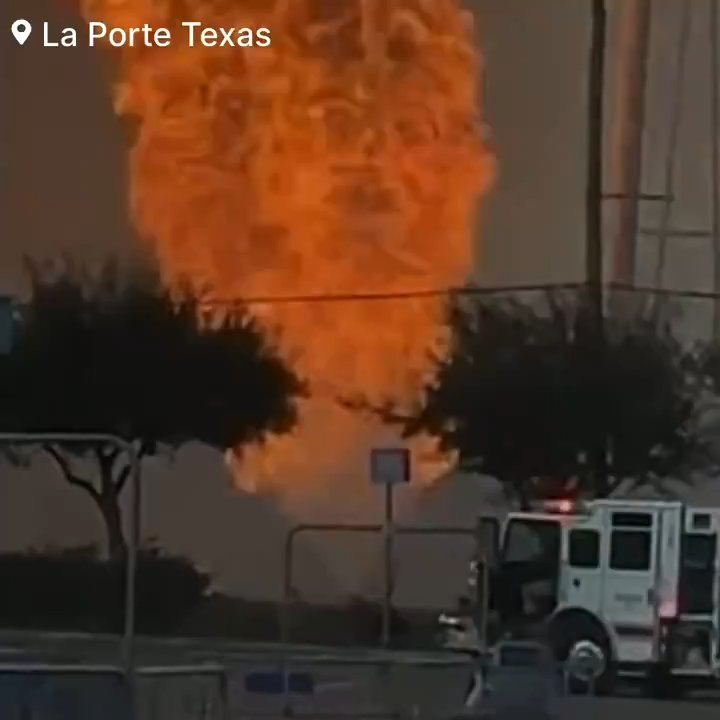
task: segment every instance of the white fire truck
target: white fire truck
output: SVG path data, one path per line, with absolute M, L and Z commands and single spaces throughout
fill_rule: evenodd
M 510 514 L 501 522 L 485 519 L 498 549 L 485 567 L 489 567 L 490 608 L 499 615 L 501 627 L 512 634 L 529 627 L 541 627 L 559 662 L 590 653 L 602 669 L 595 685 L 598 692 L 609 691 L 617 675 L 643 678 L 654 695 L 678 694 L 694 685 L 720 684 L 720 565 L 718 559 L 718 534 L 720 530 L 720 509 L 694 508 L 675 501 L 619 500 L 595 500 L 580 506 L 567 501 L 557 501 L 540 512 Z M 477 586 L 477 562 L 469 584 Z M 458 626 L 451 628 L 457 640 Z

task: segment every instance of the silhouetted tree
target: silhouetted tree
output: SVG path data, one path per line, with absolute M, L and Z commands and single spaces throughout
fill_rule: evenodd
M 607 318 L 603 358 L 588 362 L 592 339 L 588 316 L 576 299 L 566 303 L 551 295 L 545 309 L 515 301 L 493 300 L 455 302 L 449 313 L 451 336 L 448 352 L 435 358 L 435 371 L 417 407 L 409 414 L 390 413 L 391 419 L 403 423 L 407 436 L 422 432 L 435 436 L 443 450 L 457 451 L 460 460 L 481 459 L 482 472 L 498 478 L 524 507 L 534 496 L 567 493 L 573 486 L 592 496 L 610 495 L 622 481 L 646 482 L 658 481 L 701 460 L 699 442 L 692 432 L 695 393 L 693 356 L 681 347 L 668 327 L 660 328 L 638 317 L 628 324 Z M 609 472 L 606 482 L 591 477 L 586 463 L 600 432 L 607 440 Z
M 295 398 L 303 392 L 303 385 L 266 341 L 259 327 L 247 312 L 239 307 L 221 317 L 204 316 L 200 302 L 187 291 L 177 296 L 167 290 L 153 273 L 124 273 L 112 262 L 95 275 L 69 264 L 58 272 L 49 266 L 27 262 L 32 294 L 23 312 L 12 354 L 6 358 L 0 380 L 0 425 L 7 431 L 112 433 L 132 442 L 142 458 L 195 440 L 221 450 L 261 441 L 268 434 L 289 432 L 296 420 Z M 105 523 L 110 554 L 114 557 L 123 556 L 125 547 L 119 500 L 131 469 L 115 448 L 48 445 L 43 448 L 70 484 L 83 490 L 94 501 Z
M 696 416 L 695 433 L 703 439 L 704 447 L 711 463 L 720 467 L 720 341 L 716 338 L 699 345 L 697 352 L 698 364 L 703 382 Z

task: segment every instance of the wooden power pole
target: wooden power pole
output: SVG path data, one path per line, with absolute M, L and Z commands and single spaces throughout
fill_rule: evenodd
M 609 183 L 618 196 L 615 234 L 613 247 L 614 273 L 613 281 L 621 285 L 632 286 L 636 283 L 636 262 L 639 208 L 642 194 L 642 174 L 646 95 L 652 10 L 651 6 L 652 0 L 624 0 L 619 8 L 617 52 L 615 62 L 614 80 L 616 85 L 612 146 L 612 177 Z
M 607 485 L 607 442 L 604 406 L 606 395 L 604 388 L 606 375 L 605 368 L 605 332 L 603 280 L 603 230 L 602 215 L 603 193 L 603 148 L 605 69 L 607 14 L 604 0 L 591 0 L 592 4 L 588 92 L 586 211 L 586 269 L 588 356 L 587 378 L 593 385 L 594 406 L 587 409 L 597 417 L 595 437 L 589 439 L 592 444 L 590 456 L 590 466 L 594 492 L 603 492 Z

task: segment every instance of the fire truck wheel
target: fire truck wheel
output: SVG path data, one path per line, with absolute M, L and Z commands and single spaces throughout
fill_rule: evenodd
M 593 683 L 571 674 L 568 677 L 568 690 L 574 694 L 586 694 L 592 690 L 599 695 L 606 695 L 612 693 L 615 677 L 611 646 L 608 636 L 600 624 L 588 615 L 574 614 L 556 618 L 550 628 L 550 641 L 557 661 L 564 664 L 577 655 L 590 655 L 599 662 L 601 668 Z

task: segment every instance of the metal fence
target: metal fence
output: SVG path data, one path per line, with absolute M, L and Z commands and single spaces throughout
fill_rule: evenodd
M 228 718 L 251 720 L 291 718 L 298 720 L 441 720 L 467 714 L 476 717 L 480 708 L 528 706 L 530 700 L 534 709 L 546 711 L 548 717 L 557 713 L 570 693 L 570 678 L 566 668 L 553 662 L 549 666 L 536 668 L 497 667 L 486 673 L 480 660 L 463 654 L 369 651 L 363 654 L 356 652 L 294 654 L 271 656 L 250 655 L 227 658 L 228 680 Z M 486 696 L 483 677 L 489 678 L 494 695 Z M 591 680 L 580 694 L 593 694 Z
M 191 665 L 186 666 L 144 667 L 139 669 L 136 678 L 136 713 L 133 720 L 230 720 L 227 670 L 221 665 Z
M 123 669 L 111 666 L 71 665 L 5 664 L 0 667 L 0 716 L 5 720 L 94 720 L 127 720 L 131 715 L 131 696 Z
M 288 678 L 311 674 L 314 678 L 314 692 L 308 696 L 287 691 L 273 700 L 261 701 L 262 707 L 246 695 L 243 704 L 233 707 L 245 717 L 301 717 L 309 719 L 330 717 L 418 719 L 447 718 L 460 712 L 473 714 L 499 700 L 513 706 L 532 701 L 538 710 L 543 703 L 556 711 L 569 697 L 595 696 L 595 671 L 580 658 L 564 664 L 551 660 L 548 665 L 528 666 L 504 665 L 488 667 L 488 660 L 461 654 L 441 653 L 368 653 L 366 657 L 333 654 L 296 656 L 285 659 L 284 670 Z
M 441 720 L 469 712 L 474 715 L 483 705 L 517 705 L 519 700 L 532 698 L 536 710 L 547 700 L 548 707 L 568 695 L 566 668 L 551 665 L 556 684 L 549 683 L 550 675 L 530 668 L 495 668 L 486 676 L 494 694 L 488 698 L 479 690 L 485 687 L 478 660 L 459 654 L 376 651 L 316 652 L 299 653 L 280 646 L 273 652 L 223 651 L 215 663 L 204 659 L 214 653 L 209 647 L 196 652 L 200 660 L 186 665 L 139 666 L 131 689 L 123 667 L 110 665 L 42 664 L 21 663 L 0 665 L 0 719 L 5 720 L 241 720 Z M 467 704 L 472 691 L 476 702 Z M 586 689 L 592 694 L 592 682 Z
M 130 517 L 130 527 L 124 589 L 122 644 L 123 660 L 126 674 L 131 674 L 134 663 L 135 618 L 136 606 L 136 579 L 137 559 L 141 527 L 141 477 L 140 458 L 132 443 L 115 435 L 100 433 L 69 433 L 61 432 L 39 433 L 15 433 L 1 432 L 0 437 L 0 446 L 5 447 L 56 445 L 70 445 L 76 447 L 108 447 L 113 448 L 125 456 L 128 468 L 132 501 Z
M 231 718 L 276 718 L 287 717 L 315 720 L 353 718 L 370 720 L 449 717 L 462 709 L 472 671 L 470 659 L 459 655 L 408 653 L 369 651 L 365 653 L 354 652 L 294 654 L 262 659 L 258 657 L 228 659 L 229 677 L 229 709 Z M 273 677 L 281 679 L 271 689 Z M 264 678 L 264 688 L 256 681 Z
M 66 664 L 36 664 L 21 663 L 0 665 L 0 719 L 5 720 L 229 720 L 227 694 L 226 670 L 220 665 L 207 665 L 139 668 L 134 679 L 134 687 L 129 686 L 125 669 L 117 666 Z
M 0 666 L 0 717 L 4 720 L 213 720 L 288 718 L 315 720 L 353 718 L 369 720 L 446 717 L 460 710 L 467 691 L 470 670 L 468 658 L 388 654 L 352 655 L 342 654 L 274 655 L 238 655 L 227 658 L 227 663 L 138 668 L 135 679 L 134 698 L 126 681 L 123 668 L 114 666 L 13 664 Z
M 296 543 L 302 534 L 382 537 L 386 533 L 392 536 L 388 551 L 384 557 L 385 565 L 383 594 L 383 621 L 382 636 L 377 640 L 387 647 L 390 636 L 388 623 L 397 583 L 396 561 L 398 556 L 396 544 L 400 539 L 429 540 L 465 540 L 467 544 L 466 552 L 452 558 L 460 558 L 461 576 L 456 579 L 454 597 L 466 589 L 469 564 L 472 558 L 478 561 L 485 557 L 493 531 L 487 527 L 487 520 L 481 519 L 474 526 L 466 527 L 431 525 L 394 525 L 387 527 L 377 524 L 307 524 L 297 525 L 287 534 L 283 560 L 283 599 L 280 618 L 281 641 L 286 644 L 298 640 L 293 630 L 298 621 L 294 616 L 298 602 L 302 595 L 297 588 Z M 487 582 L 482 582 L 482 596 L 475 598 L 479 605 L 478 612 L 485 619 L 487 615 Z M 481 562 L 483 570 L 487 572 L 487 562 Z M 484 620 L 481 633 L 484 639 Z

